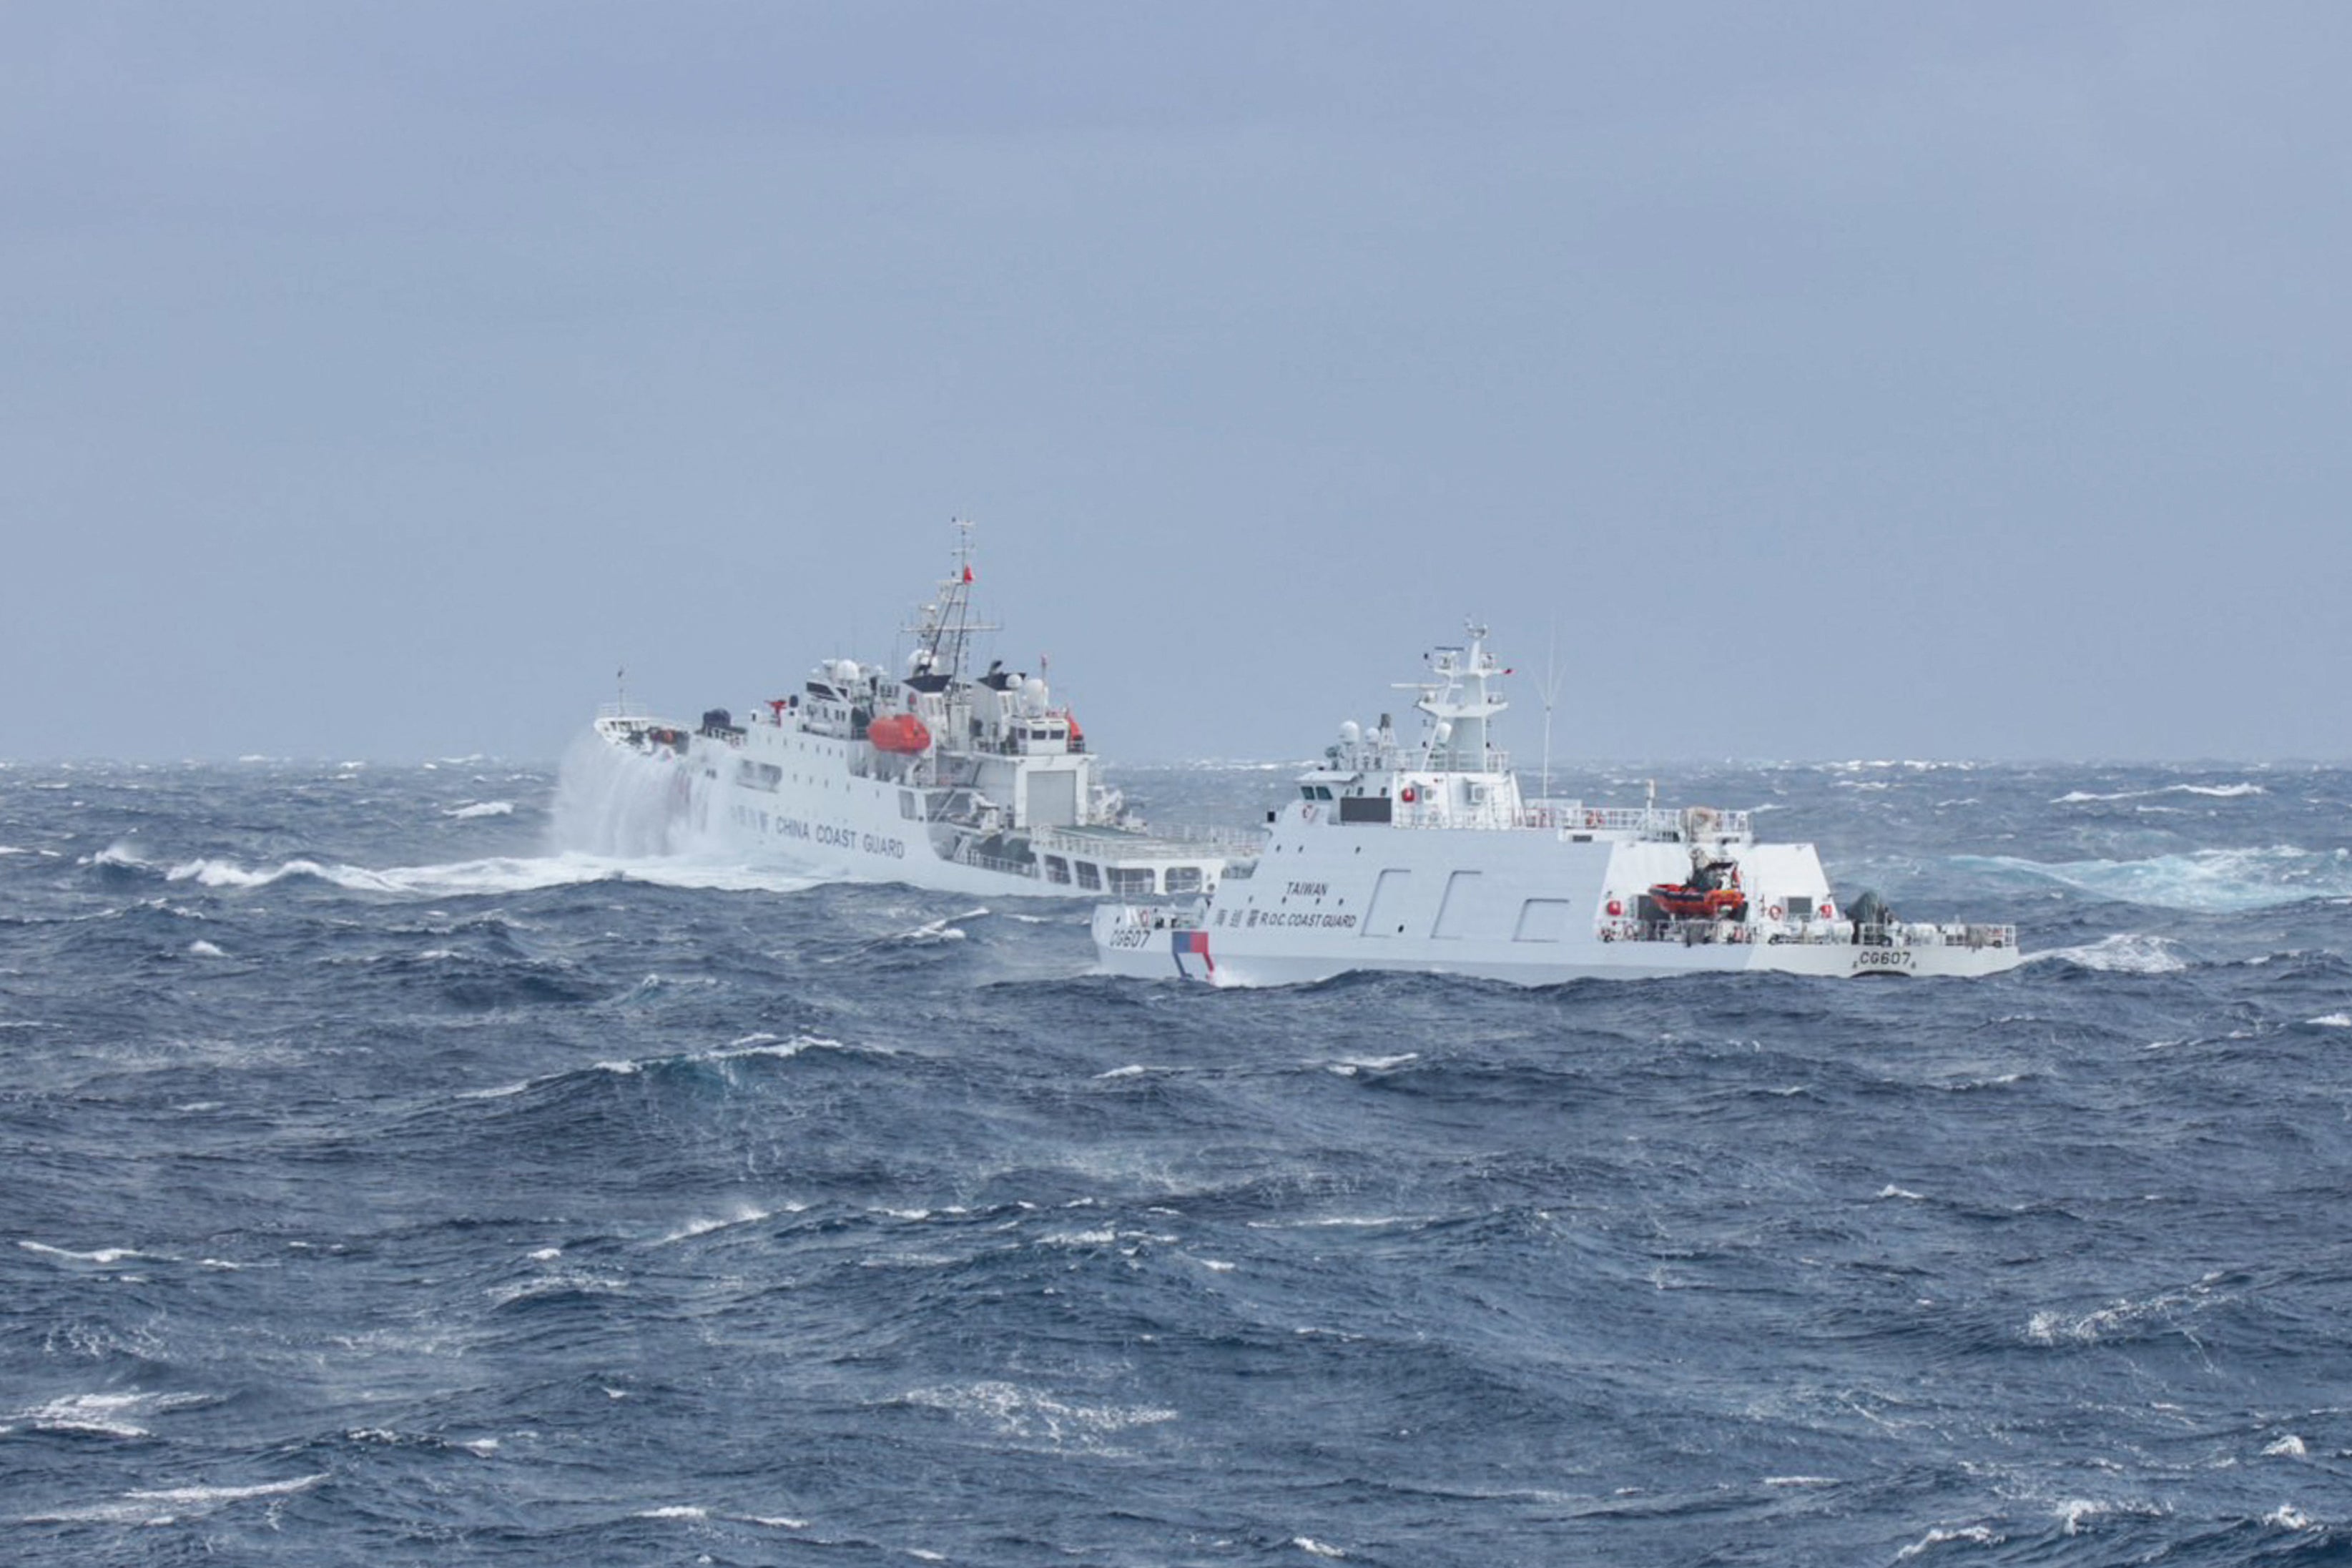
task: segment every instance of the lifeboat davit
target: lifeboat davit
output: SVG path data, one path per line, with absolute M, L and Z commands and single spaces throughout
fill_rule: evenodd
M 1652 886 L 1647 894 L 1665 914 L 1674 918 L 1716 919 L 1722 916 L 1738 920 L 1744 914 L 1747 901 L 1743 890 L 1734 887 L 1704 890 L 1676 883 L 1662 883 Z
M 908 755 L 919 754 L 929 748 L 932 743 L 931 735 L 922 721 L 912 714 L 887 715 L 874 719 L 868 727 L 867 739 L 877 750 Z

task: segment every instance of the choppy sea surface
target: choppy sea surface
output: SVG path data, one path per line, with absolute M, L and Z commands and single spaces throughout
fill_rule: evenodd
M 1842 894 L 1874 886 L 1906 917 L 2014 918 L 2032 960 L 1979 983 L 1707 977 L 1525 989 L 1414 976 L 1233 993 L 1092 976 L 1083 903 L 970 899 L 639 854 L 609 798 L 567 797 L 558 769 L 464 759 L 417 766 L 0 766 L 0 1561 L 61 1563 L 1950 1564 L 2337 1563 L 2352 1558 L 2352 772 L 2307 767 L 2083 768 L 1877 763 L 1563 770 L 1554 790 L 1632 805 L 1654 772 L 1664 799 L 1760 810 L 1759 833 L 1818 842 Z M 1118 775 L 1161 821 L 1248 822 L 1287 789 L 1287 768 L 1202 766 Z

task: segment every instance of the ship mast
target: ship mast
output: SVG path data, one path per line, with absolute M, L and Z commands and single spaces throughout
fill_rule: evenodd
M 913 636 L 923 655 L 922 673 L 953 679 L 961 677 L 972 633 L 1002 630 L 998 626 L 971 619 L 970 590 L 975 577 L 971 565 L 971 522 L 957 517 L 958 539 L 953 557 L 954 569 L 941 583 L 936 601 L 922 607 L 919 623 L 904 629 Z
M 1436 768 L 1484 770 L 1488 765 L 1488 720 L 1509 705 L 1489 691 L 1487 681 L 1505 673 L 1483 646 L 1488 628 L 1473 621 L 1466 624 L 1467 647 L 1441 646 L 1430 656 L 1435 682 L 1399 683 L 1399 689 L 1419 691 L 1415 705 L 1426 716 L 1431 729 L 1424 743 L 1428 766 Z

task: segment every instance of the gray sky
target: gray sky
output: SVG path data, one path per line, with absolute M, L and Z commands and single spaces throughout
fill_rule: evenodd
M 1128 759 L 1307 754 L 1475 612 L 1521 674 L 1506 737 L 1534 760 L 1547 647 L 1556 637 L 1562 758 L 2352 757 L 2350 368 L 2352 8 L 2318 5 L 1184 5 L 104 4 L 12 0 L 0 32 L 0 757 L 555 757 L 627 664 L 635 695 L 684 716 L 787 690 L 817 655 L 875 656 L 945 565 L 951 515 L 978 520 L 981 587 L 1015 664 L 1043 653 L 1101 749 Z

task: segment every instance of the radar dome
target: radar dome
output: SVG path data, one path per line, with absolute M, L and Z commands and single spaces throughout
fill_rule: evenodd
M 1343 745 L 1352 747 L 1360 742 L 1361 735 L 1360 727 L 1357 722 L 1351 719 L 1343 721 L 1339 728 L 1339 737 Z

